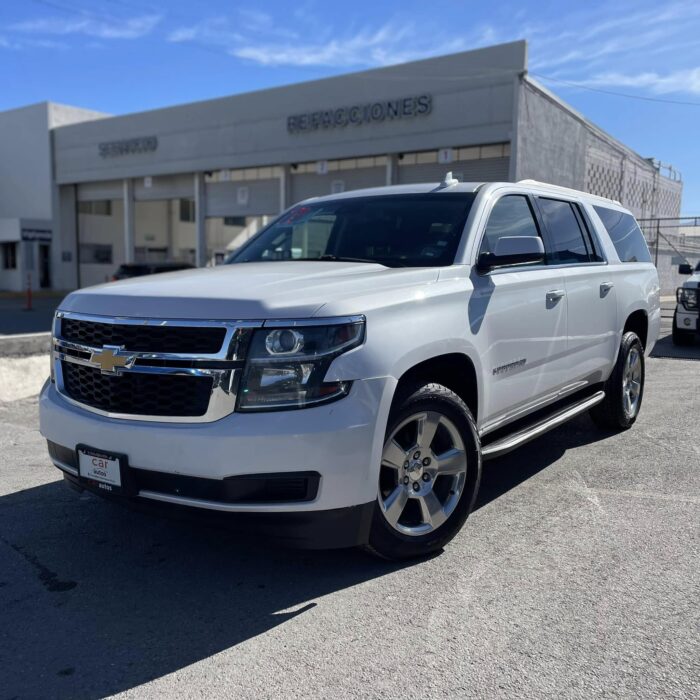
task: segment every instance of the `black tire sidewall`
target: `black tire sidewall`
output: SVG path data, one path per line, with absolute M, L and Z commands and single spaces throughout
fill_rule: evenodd
M 616 410 L 616 417 L 620 427 L 624 428 L 631 427 L 635 422 L 641 410 L 645 386 L 645 364 L 644 349 L 639 337 L 632 331 L 624 333 L 621 343 L 620 350 L 614 371 L 609 381 L 610 386 L 609 391 Z M 628 355 L 634 347 L 639 353 L 642 371 L 640 392 L 637 410 L 634 416 L 629 416 L 625 410 L 623 396 L 623 380 L 624 370 Z
M 441 549 L 459 532 L 471 511 L 477 495 L 481 472 L 481 461 L 480 446 L 475 421 L 465 403 L 455 394 L 441 385 L 427 384 L 411 392 L 390 414 L 385 435 L 385 440 L 399 423 L 414 414 L 424 411 L 436 411 L 442 413 L 453 422 L 458 429 L 465 445 L 468 469 L 464 490 L 455 509 L 444 523 L 434 531 L 420 536 L 406 535 L 396 530 L 386 521 L 378 502 L 375 503 L 369 546 L 374 552 L 386 558 L 397 560 L 426 556 Z

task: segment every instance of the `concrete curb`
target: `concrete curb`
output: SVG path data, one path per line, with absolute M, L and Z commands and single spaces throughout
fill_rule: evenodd
M 50 346 L 51 332 L 43 332 L 41 333 L 20 334 L 4 336 L 0 336 L 0 357 L 23 356 L 43 354 L 47 354 L 50 350 Z

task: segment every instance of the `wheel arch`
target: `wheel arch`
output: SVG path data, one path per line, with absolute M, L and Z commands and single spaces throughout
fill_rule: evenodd
M 627 317 L 623 329 L 623 334 L 629 331 L 635 332 L 641 341 L 644 348 L 646 348 L 648 343 L 649 319 L 646 310 L 642 309 L 633 310 Z
M 476 421 L 478 422 L 480 394 L 477 368 L 472 358 L 464 352 L 449 352 L 424 359 L 406 368 L 399 377 L 392 402 L 392 409 L 402 401 L 408 393 L 421 383 L 436 383 L 444 386 L 457 394 L 467 405 Z

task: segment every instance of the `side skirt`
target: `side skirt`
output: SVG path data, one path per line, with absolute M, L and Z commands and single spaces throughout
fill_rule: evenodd
M 493 441 L 482 445 L 482 459 L 487 460 L 501 456 L 532 440 L 548 431 L 561 425 L 578 415 L 587 411 L 605 398 L 605 392 L 601 390 L 595 393 L 566 406 L 562 407 L 511 433 L 504 436 L 500 436 Z

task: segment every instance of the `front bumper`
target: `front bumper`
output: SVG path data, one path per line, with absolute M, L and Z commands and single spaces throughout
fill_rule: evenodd
M 246 512 L 226 513 L 216 510 L 210 510 L 151 500 L 140 496 L 130 497 L 110 495 L 99 489 L 93 487 L 69 473 L 64 473 L 64 479 L 69 486 L 78 492 L 89 491 L 108 500 L 116 502 L 138 511 L 152 515 L 191 522 L 198 525 L 211 526 L 235 532 L 237 536 L 253 540 L 262 539 L 271 541 L 275 544 L 303 549 L 328 549 L 354 547 L 367 543 L 376 500 L 360 505 L 321 511 L 281 512 Z
M 675 317 L 674 321 L 677 328 L 683 331 L 700 333 L 700 314 L 696 311 L 692 311 L 686 310 L 683 306 L 679 304 L 676 309 Z
M 235 413 L 216 422 L 194 424 L 129 421 L 104 417 L 71 404 L 60 395 L 53 384 L 47 382 L 40 395 L 40 428 L 42 436 L 72 453 L 78 444 L 86 444 L 98 450 L 127 455 L 129 464 L 141 471 L 212 480 L 223 480 L 242 475 L 278 475 L 287 472 L 316 473 L 320 476 L 315 496 L 310 500 L 279 503 L 223 501 L 196 494 L 179 495 L 171 488 L 160 491 L 144 488 L 133 495 L 137 498 L 221 512 L 260 514 L 321 513 L 371 504 L 375 501 L 384 432 L 395 383 L 390 377 L 355 381 L 349 396 L 334 403 L 309 409 L 254 414 Z M 54 457 L 53 462 L 75 481 L 75 476 L 62 460 Z

